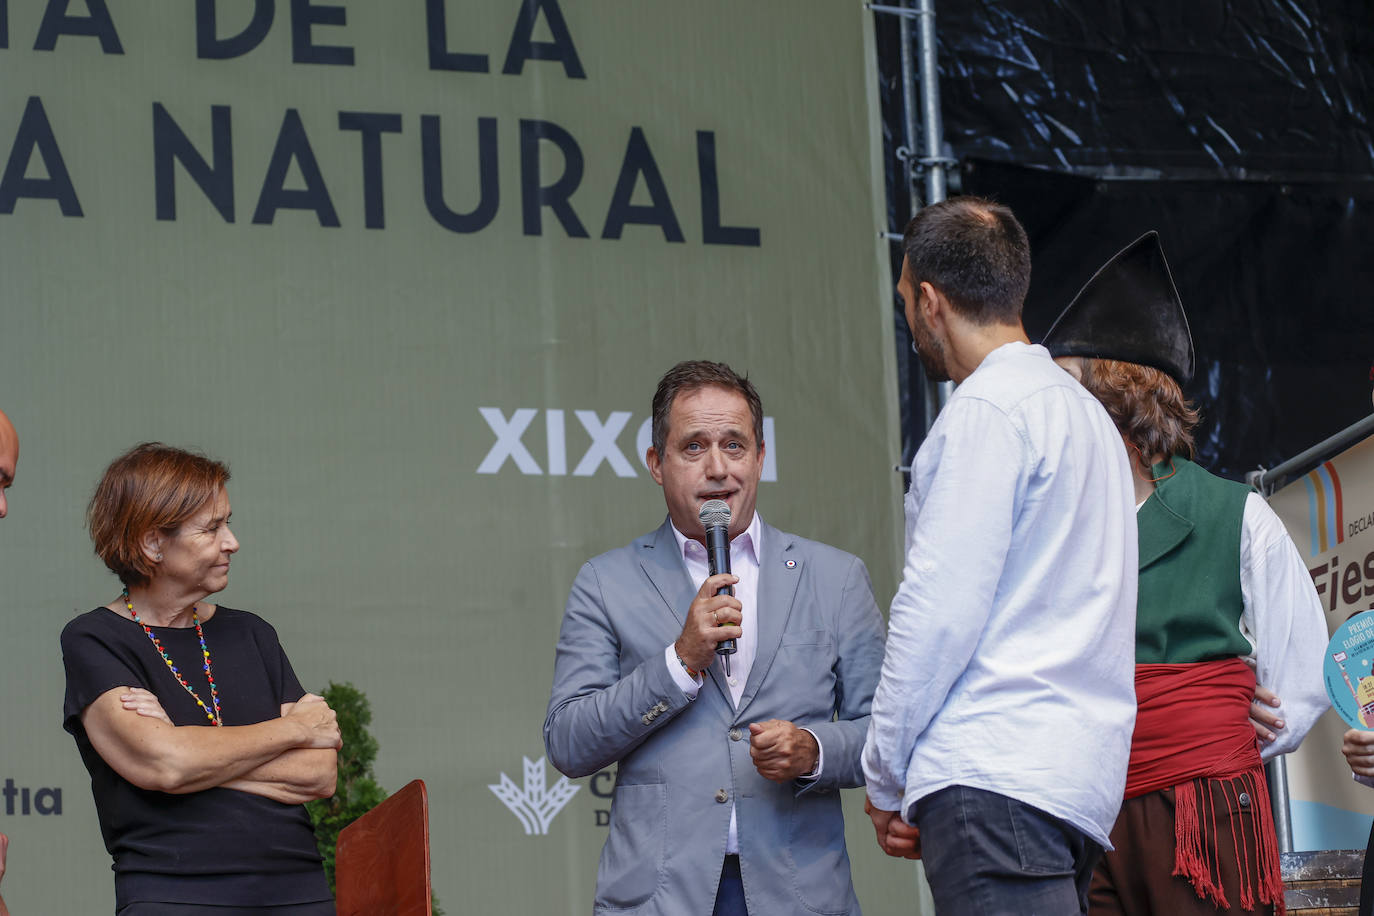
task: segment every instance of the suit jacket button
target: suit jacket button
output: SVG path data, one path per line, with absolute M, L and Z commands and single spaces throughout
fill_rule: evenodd
M 1251 802 L 1250 796 L 1246 792 L 1241 792 L 1238 797 L 1238 802 L 1241 807 L 1248 808 Z
M 641 717 L 642 724 L 647 725 L 651 724 L 652 720 L 649 715 L 646 714 Z
M 727 790 L 723 788 L 719 788 L 714 795 L 716 801 L 723 804 L 727 802 L 729 798 Z
M 732 728 L 728 734 L 730 740 L 735 741 L 741 740 L 742 736 L 741 730 L 737 728 Z

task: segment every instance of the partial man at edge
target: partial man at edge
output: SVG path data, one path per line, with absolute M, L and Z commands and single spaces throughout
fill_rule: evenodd
M 562 773 L 575 778 L 618 764 L 609 828 L 598 870 L 594 910 L 600 914 L 633 907 L 640 914 L 714 913 L 718 916 L 861 912 L 850 878 L 839 789 L 863 784 L 859 758 L 883 647 L 883 624 L 863 562 L 848 553 L 772 528 L 754 511 L 765 451 L 760 400 L 751 382 L 720 362 L 680 362 L 661 379 L 653 399 L 653 443 L 645 456 L 653 479 L 662 487 L 669 515 L 658 529 L 583 565 L 572 587 L 563 617 L 544 736 L 549 758 Z M 731 573 L 709 576 L 698 509 L 713 498 L 729 503 Z M 728 677 L 715 655 L 718 642 L 738 640 Z M 717 595 L 717 589 L 733 583 L 737 596 Z
M 1374 731 L 1353 728 L 1344 732 L 1342 751 L 1356 781 L 1374 788 Z M 1372 825 L 1366 849 L 1360 887 L 1358 916 L 1374 916 L 1374 827 Z
M 959 383 L 915 456 L 906 502 L 907 530 L 904 578 L 891 606 L 888 641 L 863 760 L 870 812 L 880 845 L 891 855 L 922 856 L 938 914 L 1086 912 L 1089 880 L 1120 806 L 1135 711 L 1133 676 L 1136 545 L 1130 469 L 1121 439 L 1103 407 L 1054 363 L 1045 348 L 1029 344 L 1020 319 L 1030 275 L 1029 243 L 1009 208 L 968 196 L 926 207 L 907 225 L 900 290 L 915 347 L 931 380 Z
M 19 451 L 19 439 L 13 424 L 4 412 L 0 410 L 0 518 L 4 518 L 9 513 L 6 492 L 13 483 L 16 474 Z M 5 834 L 0 833 L 0 881 L 3 881 L 6 865 L 9 840 Z M 1 895 L 0 898 L 0 916 L 9 916 L 9 911 Z
M 1047 333 L 1044 343 L 1055 359 L 1103 403 L 1123 437 L 1132 461 L 1139 546 L 1135 674 L 1138 709 L 1124 804 L 1111 835 L 1112 846 L 1094 874 L 1090 899 L 1093 916 L 1235 912 L 1273 913 L 1283 894 L 1268 787 L 1261 759 L 1294 750 L 1328 705 L 1320 663 L 1327 639 L 1324 616 L 1306 565 L 1276 514 L 1250 487 L 1214 476 L 1193 463 L 1193 431 L 1200 417 L 1180 389 L 1193 375 L 1195 360 L 1190 328 L 1156 232 L 1149 232 L 1117 254 L 1090 279 Z M 1282 698 L 1283 719 L 1262 752 L 1251 717 L 1257 679 Z

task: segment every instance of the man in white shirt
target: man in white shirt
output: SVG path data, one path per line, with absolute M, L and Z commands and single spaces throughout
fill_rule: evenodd
M 598 870 L 594 912 L 736 916 L 817 912 L 857 916 L 860 911 L 851 882 L 838 789 L 863 784 L 859 760 L 883 649 L 883 626 L 864 564 L 851 554 L 771 528 L 754 509 L 763 460 L 762 407 L 754 386 L 723 363 L 682 362 L 662 377 L 653 401 L 653 443 L 645 456 L 653 478 L 662 487 L 669 516 L 656 531 L 585 563 L 574 582 L 564 613 L 544 734 L 549 761 L 571 778 L 618 764 L 608 835 Z M 716 498 L 729 504 L 731 573 L 709 576 L 699 507 Z M 738 641 L 727 670 L 718 659 L 717 645 L 726 639 Z M 735 587 L 735 596 L 716 594 L 727 584 Z
M 931 380 L 959 383 L 915 457 L 907 500 L 905 576 L 891 607 L 888 641 L 863 759 L 870 812 L 880 844 L 889 854 L 922 856 L 938 913 L 1086 913 L 1088 882 L 1119 809 L 1134 719 L 1134 617 L 1137 555 L 1130 470 L 1120 437 L 1100 404 L 1052 362 L 1046 349 L 1030 345 L 1019 319 L 1030 276 L 1029 247 L 1024 231 L 1008 208 L 978 198 L 956 198 L 921 210 L 906 229 L 900 290 L 915 347 Z

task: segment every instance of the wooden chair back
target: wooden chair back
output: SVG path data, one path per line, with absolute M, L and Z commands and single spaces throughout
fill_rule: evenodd
M 427 791 L 423 780 L 415 779 L 340 832 L 336 847 L 336 905 L 338 916 L 431 916 L 431 882 Z

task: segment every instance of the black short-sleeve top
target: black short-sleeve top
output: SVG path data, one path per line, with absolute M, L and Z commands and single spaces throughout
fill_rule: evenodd
M 119 776 L 94 750 L 79 717 L 87 706 L 101 695 L 117 687 L 141 687 L 155 694 L 175 726 L 213 727 L 206 714 L 175 677 L 141 626 L 102 606 L 72 620 L 60 634 L 66 680 L 63 727 L 73 735 L 89 774 L 105 846 L 114 859 L 116 910 L 134 902 L 191 903 L 256 906 L 317 902 L 331 899 L 305 806 L 289 805 L 233 789 L 217 788 L 186 794 L 171 794 L 141 789 Z M 202 625 L 225 726 L 249 725 L 279 717 L 281 704 L 297 701 L 305 694 L 270 624 L 252 613 L 220 606 Z M 152 628 L 181 675 L 209 706 L 211 696 L 196 628 Z

